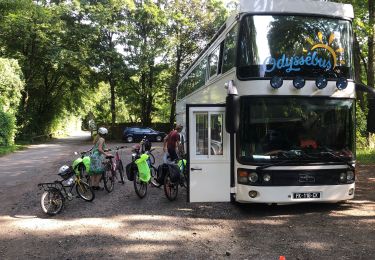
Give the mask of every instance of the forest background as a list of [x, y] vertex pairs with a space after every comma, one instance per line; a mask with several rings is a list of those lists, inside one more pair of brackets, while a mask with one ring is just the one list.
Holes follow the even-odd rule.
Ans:
[[[83, 122], [85, 126], [90, 119], [94, 119], [96, 123], [114, 127], [120, 123], [128, 123], [148, 126], [158, 122], [173, 126], [174, 120], [177, 84], [182, 73], [197, 56], [236, 6], [236, 1], [208, 0], [0, 0], [0, 154], [17, 148], [16, 143], [28, 142], [36, 137], [63, 134], [74, 123]], [[375, 37], [375, 9], [373, 0], [344, 0], [335, 2], [351, 3], [355, 9], [354, 31], [354, 58], [357, 81], [374, 88], [375, 53], [374, 49]], [[365, 96], [359, 95], [357, 105], [357, 146], [364, 151], [370, 146], [371, 139], [366, 131], [367, 101]]]

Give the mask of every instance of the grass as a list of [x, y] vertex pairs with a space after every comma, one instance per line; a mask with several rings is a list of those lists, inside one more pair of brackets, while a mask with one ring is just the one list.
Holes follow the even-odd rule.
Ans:
[[25, 148], [25, 145], [15, 144], [16, 145], [6, 146], [0, 146], [0, 156], [8, 154], [16, 151], [21, 150]]
[[356, 152], [357, 158], [356, 156], [357, 162], [359, 162], [361, 164], [375, 164], [375, 149], [357, 149], [357, 154]]

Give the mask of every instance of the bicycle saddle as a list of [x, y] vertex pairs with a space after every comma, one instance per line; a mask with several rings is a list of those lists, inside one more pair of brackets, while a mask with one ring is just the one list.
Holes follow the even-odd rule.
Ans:
[[105, 159], [109, 159], [114, 158], [114, 155], [110, 155], [105, 157], [107, 158]]

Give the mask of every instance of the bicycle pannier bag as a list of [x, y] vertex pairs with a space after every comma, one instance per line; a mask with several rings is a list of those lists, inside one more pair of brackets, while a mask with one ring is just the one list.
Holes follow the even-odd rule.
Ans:
[[150, 157], [146, 154], [142, 154], [140, 158], [135, 161], [136, 164], [138, 169], [139, 177], [140, 180], [147, 183], [151, 178], [150, 170], [147, 160]]
[[134, 162], [132, 162], [126, 165], [126, 174], [129, 181], [133, 181], [134, 179], [134, 170], [135, 168], [133, 167], [137, 167]]
[[180, 170], [178, 166], [174, 164], [170, 164], [168, 165], [169, 169], [170, 177], [171, 181], [175, 183], [179, 181], [180, 179]]
[[159, 166], [157, 170], [157, 182], [160, 184], [164, 184], [164, 182], [165, 176], [169, 169], [168, 164], [165, 163], [160, 165]]

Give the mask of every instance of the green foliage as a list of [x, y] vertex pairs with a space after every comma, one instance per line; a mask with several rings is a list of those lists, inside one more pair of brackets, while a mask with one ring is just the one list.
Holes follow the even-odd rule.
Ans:
[[365, 148], [367, 149], [357, 149], [356, 155], [357, 159], [357, 161], [361, 164], [368, 164], [375, 165], [375, 149]]
[[362, 148], [366, 147], [368, 145], [367, 138], [367, 119], [366, 114], [367, 116], [367, 111], [363, 111], [358, 103], [357, 102], [356, 109], [356, 137], [357, 147]]
[[0, 109], [13, 114], [15, 113], [18, 107], [21, 96], [21, 92], [24, 87], [24, 82], [22, 79], [23, 75], [20, 67], [16, 59], [10, 59], [0, 58]]
[[14, 144], [14, 139], [16, 128], [15, 123], [15, 119], [14, 115], [5, 112], [0, 109], [0, 146], [10, 146]]
[[3, 155], [5, 155], [12, 152], [23, 149], [26, 146], [22, 145], [12, 145], [10, 146], [0, 146], [0, 156]]

